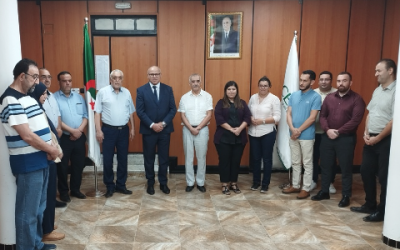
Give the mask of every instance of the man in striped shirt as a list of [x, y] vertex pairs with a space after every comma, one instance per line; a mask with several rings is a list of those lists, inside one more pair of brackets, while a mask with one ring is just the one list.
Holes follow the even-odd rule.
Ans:
[[42, 243], [42, 226], [43, 212], [46, 206], [46, 199], [48, 179], [48, 160], [55, 160], [59, 155], [59, 151], [56, 146], [52, 145], [50, 131], [46, 116], [35, 100], [26, 94], [32, 92], [39, 79], [39, 71], [35, 62], [28, 59], [23, 59], [16, 64], [13, 71], [14, 79], [13, 83], [8, 87], [0, 98], [0, 115], [10, 155], [10, 164], [12, 172], [16, 178], [17, 189], [15, 209], [16, 245], [18, 250], [33, 249], [56, 249], [55, 245]]

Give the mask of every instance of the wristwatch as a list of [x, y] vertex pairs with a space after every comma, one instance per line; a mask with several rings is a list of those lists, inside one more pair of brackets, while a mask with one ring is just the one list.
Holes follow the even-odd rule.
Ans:
[[163, 127], [166, 127], [167, 124], [163, 121], [162, 124]]
[[265, 124], [265, 120], [263, 120], [262, 123]]

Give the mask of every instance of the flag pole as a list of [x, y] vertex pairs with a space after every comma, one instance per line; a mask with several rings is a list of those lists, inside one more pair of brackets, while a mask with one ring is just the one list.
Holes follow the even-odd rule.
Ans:
[[[94, 175], [95, 189], [86, 193], [86, 196], [90, 197], [94, 197], [97, 198], [102, 196], [105, 194], [104, 192], [99, 190], [98, 188], [97, 169], [97, 165], [95, 160], [92, 160], [94, 168]], [[86, 47], [86, 44], [84, 44], [84, 66], [87, 67], [85, 58], [92, 61], [93, 60], [91, 52], [89, 57], [92, 57], [90, 58], [86, 58], [86, 49], [92, 50], [91, 49]], [[88, 89], [86, 85], [85, 87], [85, 97], [86, 99], [90, 98], [90, 93], [88, 97]], [[85, 17], [84, 20], [86, 28], [87, 28], [88, 22], [88, 17]], [[87, 84], [87, 72], [88, 71], [84, 70], [85, 78], [85, 84]], [[93, 128], [88, 128], [88, 133], [94, 133]], [[91, 148], [92, 145], [88, 145], [89, 147], [89, 151], [92, 151]], [[93, 112], [93, 110], [89, 108], [89, 112]], [[93, 116], [89, 116], [89, 118], [93, 119]], [[90, 40], [89, 42], [89, 47], [90, 47]]]
[[[288, 170], [288, 182], [282, 183], [284, 184], [279, 185], [279, 188], [282, 189], [290, 187], [291, 183], [291, 168], [289, 167], [287, 167], [291, 165], [291, 160], [286, 159], [285, 163], [286, 162], [288, 166], [285, 166], [285, 164], [283, 164]], [[297, 64], [296, 71], [297, 71], [296, 74], [298, 74], [298, 61], [297, 50], [295, 47], [296, 53], [296, 66]], [[294, 33], [294, 44], [295, 42], [297, 47], [297, 30], [295, 30]], [[284, 86], [285, 89], [285, 84], [287, 84], [287, 79], [286, 79], [288, 71], [288, 65], [286, 71], [285, 75]], [[290, 59], [291, 57], [290, 55], [292, 51], [292, 46], [291, 49], [289, 53], [288, 64], [289, 64]], [[294, 90], [292, 89], [288, 92], [292, 93]], [[283, 125], [281, 129], [287, 129], [287, 127], [283, 127]], [[282, 97], [283, 98], [284, 98], [283, 94]], [[281, 158], [282, 164], [283, 162]], [[293, 41], [292, 44], [293, 46]], [[298, 81], [298, 76], [297, 79]], [[298, 83], [297, 86], [298, 88]], [[288, 153], [287, 151], [286, 154]]]

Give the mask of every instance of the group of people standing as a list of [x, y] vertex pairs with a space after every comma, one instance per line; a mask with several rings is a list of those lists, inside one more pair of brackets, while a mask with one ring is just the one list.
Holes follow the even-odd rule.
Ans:
[[[191, 192], [195, 185], [200, 192], [206, 192], [205, 178], [210, 122], [213, 110], [217, 127], [213, 140], [219, 157], [218, 167], [223, 194], [240, 193], [238, 178], [241, 159], [246, 143], [250, 141], [250, 164], [253, 170], [253, 183], [250, 189], [266, 193], [270, 184], [272, 165], [272, 154], [281, 113], [279, 98], [270, 92], [271, 82], [265, 75], [258, 82], [258, 93], [252, 95], [248, 103], [240, 98], [238, 84], [232, 80], [225, 84], [223, 97], [219, 100], [214, 109], [212, 96], [201, 88], [201, 77], [198, 73], [189, 76], [190, 91], [182, 96], [177, 110], [172, 88], [161, 82], [161, 68], [153, 66], [146, 71], [149, 82], [138, 88], [135, 107], [129, 90], [122, 87], [124, 76], [121, 70], [113, 70], [110, 75], [110, 85], [99, 90], [94, 108], [95, 116], [96, 139], [103, 144], [103, 181], [108, 190], [104, 197], [110, 198], [116, 192], [129, 195], [133, 193], [126, 188], [129, 139], [135, 139], [134, 111], [139, 116], [148, 194], [154, 195], [155, 175], [154, 166], [156, 154], [158, 155], [158, 178], [161, 192], [170, 194], [167, 175], [169, 160], [170, 134], [174, 132], [173, 119], [177, 111], [181, 113], [187, 187], [185, 192]], [[53, 94], [49, 90], [52, 78], [48, 70], [43, 68], [39, 70], [35, 61], [23, 59], [14, 67], [14, 81], [0, 97], [0, 114], [9, 150], [11, 171], [16, 178], [17, 190], [15, 215], [17, 243], [17, 249], [56, 249], [56, 245], [41, 242], [62, 239], [66, 235], [55, 232], [54, 217], [55, 207], [62, 207], [71, 201], [70, 196], [82, 199], [87, 198], [80, 190], [86, 152], [86, 137], [84, 131], [88, 122], [88, 113], [86, 103], [80, 94], [72, 91], [72, 75], [66, 70], [56, 75], [61, 89]], [[339, 203], [339, 208], [349, 206], [352, 192], [352, 171], [357, 129], [363, 118], [365, 110], [365, 103], [360, 95], [351, 90], [353, 76], [348, 72], [340, 72], [337, 77], [337, 89], [332, 87], [332, 74], [326, 70], [319, 75], [319, 88], [314, 91], [312, 87], [316, 79], [315, 71], [307, 70], [300, 75], [299, 91], [292, 93], [286, 117], [290, 130], [290, 144], [293, 174], [291, 185], [283, 190], [284, 194], [299, 193], [297, 199], [303, 199], [309, 197], [318, 180], [319, 165], [321, 172], [321, 190], [310, 199], [317, 201], [330, 198], [330, 193], [337, 192], [333, 186], [337, 160], [342, 172], [342, 198]], [[363, 221], [382, 221], [384, 217], [391, 134], [396, 83], [396, 66], [394, 60], [384, 59], [376, 64], [375, 74], [379, 83], [367, 108], [368, 112], [364, 132], [364, 144], [361, 172], [367, 202], [360, 207], [351, 207], [351, 211], [370, 214]], [[381, 186], [380, 203], [376, 202], [376, 174]], [[113, 160], [115, 149], [117, 156], [117, 176], [114, 182]], [[197, 158], [197, 172], [195, 177], [193, 165], [194, 152]], [[56, 200], [56, 177], [61, 201]], [[302, 165], [304, 169], [303, 181], [301, 181]], [[70, 182], [68, 187], [68, 173], [71, 173]]]

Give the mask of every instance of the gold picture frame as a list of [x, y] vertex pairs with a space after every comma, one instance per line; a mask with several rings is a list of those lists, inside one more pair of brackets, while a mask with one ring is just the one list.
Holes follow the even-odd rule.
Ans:
[[242, 56], [242, 38], [243, 16], [243, 12], [225, 12], [221, 13], [208, 13], [207, 22], [207, 39], [206, 43], [207, 49], [207, 59], [240, 59]]

